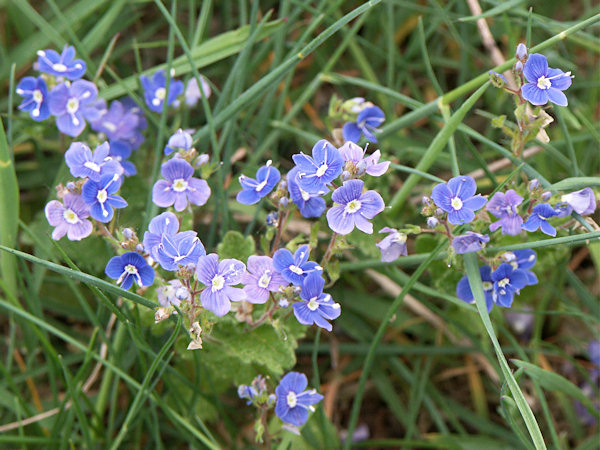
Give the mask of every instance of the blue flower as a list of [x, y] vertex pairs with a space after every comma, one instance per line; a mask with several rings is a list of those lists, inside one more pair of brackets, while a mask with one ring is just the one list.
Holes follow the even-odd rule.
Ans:
[[517, 211], [517, 206], [521, 204], [523, 200], [512, 188], [505, 193], [497, 192], [487, 204], [486, 209], [492, 214], [500, 220], [490, 225], [490, 231], [494, 231], [502, 226], [502, 234], [517, 235], [521, 232], [521, 227], [523, 220], [519, 215]]
[[378, 142], [373, 132], [377, 132], [381, 131], [377, 128], [381, 125], [385, 119], [385, 114], [378, 106], [371, 106], [365, 108], [359, 113], [355, 122], [350, 122], [345, 124], [342, 130], [344, 141], [351, 141], [357, 143], [360, 139], [361, 135], [364, 135], [367, 140], [371, 142]]
[[150, 222], [148, 231], [144, 233], [143, 240], [143, 244], [146, 251], [151, 255], [153, 259], [158, 260], [156, 252], [162, 239], [163, 235], [173, 236], [179, 231], [179, 223], [177, 217], [172, 212], [165, 212], [153, 218]]
[[84, 61], [80, 59], [74, 59], [75, 55], [75, 51], [74, 47], [65, 45], [60, 56], [56, 51], [51, 49], [37, 51], [38, 58], [37, 69], [41, 72], [46, 73], [60, 77], [64, 77], [72, 81], [81, 78], [85, 73], [86, 69], [86, 65]]
[[207, 255], [205, 249], [202, 243], [197, 236], [196, 231], [185, 231], [174, 234], [163, 234], [160, 243], [155, 251], [156, 256], [159, 263], [163, 269], [170, 271], [178, 270], [180, 266], [184, 266], [188, 264], [196, 264], [201, 256]]
[[84, 129], [86, 124], [85, 119], [94, 120], [98, 118], [99, 111], [92, 106], [97, 96], [97, 87], [91, 82], [84, 80], [78, 80], [69, 85], [63, 83], [53, 88], [49, 95], [48, 101], [50, 113], [57, 117], [56, 121], [58, 129], [63, 133], [73, 137], [78, 136]]
[[168, 155], [177, 150], [191, 150], [193, 141], [192, 137], [189, 133], [185, 132], [181, 129], [178, 129], [178, 131], [170, 137], [167, 144], [164, 149], [164, 154]]
[[200, 76], [202, 90], [201, 94], [196, 77], [191, 78], [188, 82], [185, 91], [185, 102], [187, 106], [192, 107], [196, 105], [201, 98], [202, 93], [207, 100], [211, 94], [211, 90], [210, 86], [203, 76]]
[[165, 70], [160, 70], [155, 72], [151, 80], [145, 75], [141, 75], [140, 79], [144, 92], [145, 101], [149, 109], [156, 112], [162, 112], [165, 99], [167, 100], [168, 105], [170, 105], [175, 101], [178, 96], [184, 92], [184, 86], [183, 82], [171, 79], [169, 87], [168, 99], [167, 99], [166, 84], [166, 74]]
[[276, 251], [273, 256], [273, 263], [275, 270], [282, 274], [285, 280], [295, 285], [302, 286], [304, 279], [310, 272], [316, 271], [320, 274], [323, 270], [316, 262], [308, 261], [309, 255], [309, 249], [308, 245], [303, 245], [297, 249], [293, 256], [290, 251], [284, 248]]
[[329, 331], [332, 331], [332, 325], [327, 321], [335, 319], [340, 316], [341, 310], [340, 305], [332, 300], [330, 295], [323, 293], [324, 280], [318, 272], [312, 272], [304, 279], [301, 290], [300, 296], [302, 300], [293, 304], [294, 313], [298, 321], [304, 325], [310, 325], [314, 324]]
[[306, 218], [313, 218], [320, 217], [326, 208], [326, 201], [317, 194], [311, 194], [301, 188], [297, 180], [299, 168], [295, 167], [288, 172], [287, 179], [287, 186], [290, 197], [293, 203], [296, 204], [302, 216]]
[[104, 133], [110, 141], [120, 141], [133, 148], [138, 139], [140, 120], [139, 114], [127, 108], [120, 102], [115, 100], [111, 104], [109, 109], [106, 109], [106, 104], [101, 101], [97, 102], [94, 107], [99, 110], [99, 119], [90, 122], [91, 128], [98, 132]]
[[201, 300], [203, 307], [212, 312], [218, 316], [223, 316], [229, 312], [231, 308], [231, 301], [241, 301], [246, 299], [246, 295], [243, 289], [233, 287], [241, 282], [242, 275], [245, 271], [245, 266], [242, 262], [235, 259], [225, 259], [219, 262], [217, 254], [213, 253], [200, 257], [197, 263], [196, 270], [197, 279], [207, 287], [201, 293]]
[[241, 280], [244, 285], [244, 290], [247, 296], [246, 301], [255, 304], [262, 304], [266, 303], [271, 292], [278, 292], [280, 288], [289, 285], [281, 274], [276, 271], [273, 266], [273, 260], [267, 256], [261, 256], [253, 255], [248, 258], [247, 265], [247, 270], [243, 275]]
[[524, 66], [523, 72], [528, 82], [523, 86], [521, 91], [524, 99], [535, 105], [544, 105], [549, 101], [561, 106], [568, 106], [568, 101], [565, 95], [562, 91], [567, 89], [572, 84], [572, 77], [570, 72], [564, 73], [562, 70], [549, 68], [546, 57], [540, 54], [531, 54]]
[[290, 372], [284, 376], [275, 390], [277, 398], [275, 409], [275, 413], [282, 421], [298, 427], [303, 425], [308, 420], [308, 410], [314, 411], [313, 405], [321, 401], [324, 397], [317, 393], [315, 389], [307, 390], [308, 382], [307, 378], [304, 374], [297, 372]]
[[522, 270], [513, 268], [511, 264], [504, 263], [499, 266], [497, 270], [492, 273], [492, 277], [494, 289], [494, 294], [495, 302], [501, 306], [506, 307], [511, 307], [514, 298], [514, 295], [519, 293], [520, 289], [528, 285], [528, 278], [526, 273]]
[[502, 257], [505, 262], [512, 265], [514, 269], [520, 269], [527, 275], [527, 285], [533, 285], [538, 284], [537, 276], [530, 269], [536, 264], [537, 258], [536, 252], [531, 249], [522, 249], [503, 253]]
[[588, 215], [593, 214], [596, 208], [596, 201], [594, 191], [588, 187], [581, 190], [567, 194], [563, 195], [561, 198], [562, 201], [567, 203], [571, 207], [579, 214], [584, 215]]
[[401, 255], [406, 256], [407, 254], [407, 247], [406, 243], [407, 239], [407, 235], [403, 233], [398, 232], [398, 230], [393, 228], [385, 227], [378, 232], [381, 233], [390, 233], [383, 240], [375, 245], [381, 250], [381, 262], [392, 262], [399, 258]]
[[370, 190], [363, 193], [364, 182], [362, 180], [354, 179], [343, 182], [344, 185], [335, 190], [332, 195], [332, 200], [339, 206], [333, 206], [327, 213], [327, 219], [329, 227], [335, 232], [344, 235], [348, 234], [356, 227], [365, 233], [372, 234], [373, 230], [373, 224], [367, 219], [372, 219], [378, 214], [384, 210], [385, 206], [382, 197], [376, 191]]
[[483, 235], [479, 233], [468, 231], [465, 235], [456, 236], [452, 241], [452, 246], [457, 254], [463, 254], [472, 252], [476, 252], [480, 250], [484, 247], [485, 243], [489, 242], [490, 239], [488, 235]]
[[339, 151], [332, 144], [325, 140], [320, 140], [314, 146], [312, 150], [312, 158], [302, 153], [293, 155], [293, 160], [299, 169], [297, 177], [297, 180], [301, 188], [312, 194], [316, 194], [323, 193], [327, 190], [326, 185], [338, 177], [343, 172], [344, 161]]
[[376, 150], [372, 155], [365, 156], [366, 150], [366, 146], [364, 150], [353, 142], [348, 140], [343, 146], [338, 149], [345, 162], [345, 170], [350, 172], [351, 174], [361, 176], [366, 172], [369, 175], [378, 177], [383, 175], [388, 169], [391, 161], [378, 162], [381, 156], [380, 150]]
[[200, 206], [204, 205], [208, 200], [211, 194], [211, 190], [206, 181], [198, 178], [193, 177], [194, 169], [188, 162], [182, 159], [175, 158], [163, 163], [161, 167], [161, 173], [164, 179], [157, 181], [154, 186], [152, 199], [155, 204], [161, 207], [168, 207], [172, 205], [177, 212], [181, 212], [187, 207], [188, 203]]
[[475, 216], [474, 212], [482, 208], [486, 204], [486, 199], [480, 195], [475, 195], [476, 189], [476, 184], [474, 178], [467, 176], [458, 176], [449, 180], [447, 184], [438, 184], [433, 189], [431, 197], [436, 205], [443, 210], [448, 213], [448, 221], [452, 224], [456, 225], [471, 222]]
[[561, 214], [555, 210], [550, 204], [543, 203], [535, 206], [534, 207], [531, 215], [526, 222], [522, 225], [522, 229], [530, 232], [534, 232], [539, 229], [545, 234], [552, 236], [556, 236], [556, 229], [547, 222], [548, 218]]
[[141, 287], [147, 287], [153, 284], [155, 273], [151, 266], [149, 266], [143, 257], [137, 253], [133, 252], [127, 252], [120, 256], [116, 256], [110, 259], [105, 269], [106, 275], [113, 279], [117, 279], [117, 284], [120, 284], [123, 289], [128, 290], [132, 285], [134, 281]]
[[[484, 295], [488, 312], [491, 311], [495, 302], [494, 295], [494, 288], [491, 267], [486, 265], [481, 267], [480, 268], [480, 274], [483, 285]], [[476, 303], [467, 276], [464, 276], [458, 283], [456, 289], [456, 294], [459, 299], [471, 304]]]
[[35, 78], [33, 77], [23, 77], [17, 86], [16, 91], [17, 94], [24, 98], [18, 108], [23, 111], [29, 112], [30, 117], [37, 122], [42, 121], [49, 117], [50, 113], [47, 98], [48, 100], [48, 92], [46, 83], [42, 77]]
[[131, 162], [127, 160], [131, 155], [132, 151], [132, 147], [126, 142], [122, 141], [109, 141], [109, 156], [116, 160], [121, 165], [126, 176], [134, 176], [137, 172], [135, 165]]
[[112, 175], [108, 174], [101, 177], [99, 182], [90, 179], [83, 185], [82, 192], [82, 196], [84, 200], [90, 207], [90, 213], [93, 218], [101, 222], [110, 222], [114, 213], [113, 208], [123, 208], [127, 206], [127, 202], [121, 197], [115, 194], [119, 189], [122, 182], [120, 176], [116, 174]]
[[105, 142], [97, 146], [93, 153], [86, 144], [79, 142], [73, 142], [65, 154], [66, 163], [69, 168], [72, 175], [76, 177], [85, 178], [89, 178], [97, 182], [100, 181], [101, 176], [106, 175], [123, 174], [123, 169], [117, 161], [109, 157], [109, 144]]
[[87, 219], [90, 215], [89, 206], [85, 203], [80, 195], [68, 193], [64, 196], [63, 200], [64, 204], [56, 200], [50, 201], [45, 208], [45, 215], [50, 225], [56, 227], [53, 231], [52, 236], [53, 240], [59, 240], [66, 234], [69, 240], [80, 240], [85, 238], [91, 234], [93, 230], [93, 224]]
[[189, 301], [191, 297], [190, 291], [177, 279], [168, 281], [167, 285], [163, 285], [156, 289], [158, 302], [163, 307], [167, 307], [171, 305], [180, 306], [182, 301]]
[[266, 166], [259, 168], [256, 175], [256, 180], [243, 175], [238, 178], [243, 190], [238, 193], [236, 198], [239, 203], [249, 205], [257, 203], [262, 198], [269, 194], [275, 186], [280, 181], [280, 173], [277, 168], [271, 166], [270, 161], [269, 161]]

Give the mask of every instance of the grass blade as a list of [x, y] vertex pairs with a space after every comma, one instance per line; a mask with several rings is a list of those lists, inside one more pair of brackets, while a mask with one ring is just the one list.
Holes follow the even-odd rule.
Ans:
[[[7, 247], [15, 247], [17, 234], [19, 213], [19, 191], [12, 153], [8, 145], [1, 118], [0, 120], [0, 234], [0, 244]], [[0, 273], [5, 281], [7, 288], [15, 298], [17, 295], [17, 282], [16, 259], [14, 255], [4, 254], [0, 258]]]

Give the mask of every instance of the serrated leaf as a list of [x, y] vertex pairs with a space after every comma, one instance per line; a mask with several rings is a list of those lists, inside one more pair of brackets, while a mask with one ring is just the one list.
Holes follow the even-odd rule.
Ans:
[[248, 257], [254, 254], [255, 250], [255, 242], [251, 236], [244, 237], [242, 234], [236, 231], [227, 231], [223, 240], [217, 247], [217, 251], [219, 255], [220, 259], [233, 258], [240, 260], [244, 262], [247, 261]]

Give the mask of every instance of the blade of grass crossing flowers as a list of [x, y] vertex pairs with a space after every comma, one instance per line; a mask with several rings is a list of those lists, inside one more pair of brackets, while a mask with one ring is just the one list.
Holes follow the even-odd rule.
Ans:
[[[7, 247], [16, 247], [19, 212], [19, 192], [17, 179], [12, 154], [8, 144], [1, 118], [0, 121], [0, 244]], [[6, 282], [7, 289], [16, 297], [17, 295], [17, 281], [16, 259], [14, 255], [6, 254], [0, 255], [0, 273]]]
[[483, 285], [481, 279], [476, 254], [472, 253], [463, 255], [466, 272], [471, 290], [473, 293], [478, 311], [485, 328], [491, 340], [499, 362], [501, 370], [528, 430], [533, 443], [536, 449], [545, 449], [546, 446], [537, 421], [510, 369], [500, 346], [489, 316], [484, 295]]

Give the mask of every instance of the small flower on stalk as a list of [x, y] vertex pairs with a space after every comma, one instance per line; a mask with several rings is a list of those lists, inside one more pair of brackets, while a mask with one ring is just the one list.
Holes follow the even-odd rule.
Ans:
[[546, 221], [547, 219], [561, 214], [555, 210], [552, 206], [546, 203], [535, 205], [531, 215], [526, 222], [522, 225], [522, 229], [530, 232], [534, 232], [539, 229], [545, 234], [552, 236], [556, 236], [556, 229]]
[[247, 296], [246, 301], [255, 304], [263, 304], [268, 300], [270, 292], [278, 292], [280, 287], [289, 285], [281, 274], [276, 271], [273, 266], [273, 260], [267, 256], [259, 256], [253, 255], [248, 258], [247, 265], [247, 271], [242, 276], [241, 282], [245, 285], [243, 289]]
[[189, 203], [200, 206], [205, 204], [210, 196], [211, 190], [206, 181], [198, 178], [193, 177], [194, 171], [193, 167], [185, 160], [176, 158], [163, 163], [161, 167], [161, 173], [164, 179], [157, 181], [153, 188], [153, 202], [160, 207], [168, 207], [174, 204], [174, 209], [179, 212], [183, 211]]
[[209, 84], [208, 84], [203, 76], [200, 76], [202, 90], [202, 94], [201, 92], [196, 78], [194, 76], [189, 80], [185, 89], [184, 98], [185, 96], [185, 102], [187, 106], [192, 107], [196, 105], [201, 98], [203, 92], [205, 98], [208, 99], [211, 94], [211, 89]]
[[379, 233], [390, 233], [383, 240], [375, 245], [381, 250], [381, 262], [393, 262], [401, 256], [407, 256], [407, 244], [406, 246], [407, 236], [405, 233], [401, 233], [396, 229], [387, 227], [383, 227]]
[[526, 45], [522, 43], [519, 43], [516, 48], [515, 55], [516, 58], [520, 61], [524, 63], [525, 63], [528, 57], [528, 51]]
[[565, 202], [572, 207], [574, 211], [581, 215], [590, 215], [595, 211], [596, 207], [596, 201], [594, 191], [588, 187], [581, 190], [566, 194], [561, 197], [561, 201]]
[[371, 142], [378, 143], [374, 133], [381, 131], [378, 127], [385, 121], [385, 113], [378, 106], [370, 106], [363, 109], [358, 115], [355, 122], [349, 122], [344, 125], [342, 129], [344, 140], [357, 143], [360, 139], [363, 134], [367, 140]]
[[179, 128], [178, 131], [170, 137], [167, 144], [164, 149], [164, 154], [168, 155], [178, 150], [182, 150], [186, 151], [192, 149], [193, 140], [191, 135]]
[[146, 287], [152, 285], [155, 277], [154, 269], [148, 265], [146, 261], [142, 256], [135, 252], [127, 252], [120, 256], [116, 256], [110, 259], [105, 269], [106, 275], [113, 279], [117, 279], [117, 284], [120, 284], [123, 289], [128, 290], [132, 285], [134, 281], [141, 287]]
[[219, 262], [217, 254], [214, 253], [199, 257], [196, 268], [197, 279], [207, 287], [201, 291], [201, 300], [203, 307], [212, 312], [218, 316], [223, 316], [229, 312], [231, 308], [231, 301], [239, 301], [246, 300], [246, 295], [243, 289], [233, 287], [241, 282], [242, 275], [245, 270], [245, 265], [240, 261], [233, 259], [225, 259]]
[[515, 269], [520, 269], [527, 275], [527, 285], [533, 285], [538, 284], [537, 276], [530, 269], [535, 266], [537, 259], [537, 253], [531, 249], [523, 249], [521, 250], [510, 251], [502, 254], [502, 259], [509, 264]]
[[244, 175], [239, 176], [239, 181], [243, 190], [238, 193], [236, 198], [239, 203], [250, 205], [257, 203], [262, 198], [269, 194], [281, 178], [280, 173], [277, 168], [273, 167], [270, 161], [265, 165], [257, 170], [256, 179], [250, 178]]
[[341, 310], [340, 305], [332, 300], [330, 295], [323, 293], [324, 281], [320, 274], [313, 272], [304, 279], [300, 295], [302, 300], [292, 305], [296, 318], [301, 324], [308, 325], [314, 324], [329, 331], [332, 331], [332, 325], [327, 321], [335, 319], [340, 316]]
[[63, 198], [64, 205], [56, 200], [50, 201], [45, 208], [45, 215], [50, 225], [56, 227], [53, 231], [52, 236], [53, 240], [59, 240], [66, 234], [69, 240], [80, 240], [85, 238], [91, 234], [93, 227], [91, 222], [87, 219], [90, 215], [90, 211], [89, 206], [83, 201], [82, 196], [68, 193]]
[[101, 176], [118, 174], [119, 175], [123, 173], [123, 169], [117, 161], [109, 157], [109, 144], [105, 142], [97, 146], [93, 153], [86, 144], [79, 142], [73, 142], [65, 154], [65, 159], [72, 175], [76, 177], [85, 178], [89, 178], [97, 182], [100, 181]]
[[376, 150], [373, 154], [365, 157], [366, 146], [364, 150], [352, 141], [348, 141], [338, 149], [345, 162], [345, 168], [351, 173], [359, 176], [366, 172], [369, 175], [378, 177], [384, 174], [389, 168], [390, 162], [388, 161], [379, 162], [381, 155], [380, 151]]
[[488, 73], [491, 82], [495, 87], [500, 88], [501, 88], [508, 83], [505, 77], [501, 74], [491, 70]]
[[303, 245], [298, 248], [293, 255], [288, 249], [278, 249], [273, 256], [273, 263], [275, 270], [281, 274], [285, 280], [297, 286], [301, 286], [308, 274], [315, 271], [320, 275], [323, 269], [315, 262], [308, 261], [309, 255], [309, 245]]
[[17, 86], [16, 93], [24, 98], [18, 108], [23, 111], [28, 112], [31, 118], [36, 121], [42, 121], [49, 117], [50, 113], [48, 102], [48, 92], [46, 83], [42, 77], [23, 77]]
[[143, 244], [146, 251], [151, 255], [154, 260], [158, 259], [157, 253], [158, 247], [162, 239], [163, 235], [173, 236], [179, 231], [179, 222], [176, 215], [168, 211], [161, 214], [153, 218], [150, 222], [148, 231], [144, 233], [143, 240]]
[[463, 254], [472, 252], [476, 252], [482, 249], [485, 245], [490, 239], [488, 235], [483, 235], [479, 233], [468, 231], [465, 235], [456, 236], [452, 241], [452, 246], [454, 250], [457, 254]]
[[349, 180], [344, 182], [342, 187], [335, 190], [332, 195], [332, 200], [339, 206], [333, 206], [327, 213], [327, 219], [329, 227], [334, 231], [342, 235], [349, 234], [356, 227], [360, 230], [368, 234], [372, 234], [373, 230], [373, 224], [367, 219], [372, 219], [378, 214], [384, 210], [385, 205], [380, 194], [373, 190], [370, 190], [363, 193], [364, 182], [361, 180]]
[[56, 117], [56, 123], [59, 130], [63, 133], [73, 137], [78, 136], [84, 129], [86, 125], [85, 119], [92, 120], [96, 120], [99, 116], [98, 110], [92, 107], [98, 93], [97, 88], [94, 83], [84, 80], [78, 80], [69, 85], [63, 83], [53, 88], [50, 93], [48, 98], [48, 102], [50, 113]]
[[568, 99], [562, 91], [568, 89], [572, 82], [572, 77], [570, 72], [566, 73], [559, 69], [553, 69], [548, 67], [548, 63], [546, 57], [540, 54], [535, 53], [530, 55], [524, 66], [523, 72], [528, 82], [522, 88], [522, 95], [524, 99], [529, 101], [532, 105], [544, 105], [550, 101], [560, 106], [568, 106]]
[[316, 194], [327, 190], [326, 185], [334, 180], [342, 173], [343, 169], [344, 161], [337, 148], [326, 140], [320, 140], [313, 146], [312, 153], [312, 157], [306, 155], [302, 153], [293, 155], [293, 161], [299, 169], [297, 177], [297, 180], [301, 188], [312, 194]]
[[185, 266], [188, 264], [196, 264], [199, 258], [206, 254], [205, 248], [197, 236], [196, 231], [185, 231], [173, 235], [163, 234], [161, 241], [155, 251], [156, 256], [159, 263], [163, 269], [170, 271], [178, 270], [180, 266]]
[[491, 224], [489, 228], [492, 232], [496, 230], [500, 227], [502, 228], [502, 234], [517, 235], [521, 232], [521, 227], [523, 220], [517, 210], [517, 206], [521, 204], [523, 200], [512, 188], [505, 193], [497, 192], [486, 205], [486, 210], [496, 217], [500, 219], [496, 222]]
[[114, 213], [113, 208], [124, 208], [129, 204], [121, 197], [115, 194], [120, 188], [122, 181], [121, 177], [116, 174], [112, 175], [108, 174], [101, 177], [99, 182], [90, 179], [83, 185], [82, 192], [82, 196], [85, 202], [91, 207], [90, 211], [93, 218], [101, 222], [110, 222]]
[[520, 290], [528, 284], [528, 278], [524, 271], [519, 269], [514, 269], [512, 265], [506, 263], [502, 263], [497, 270], [492, 273], [492, 279], [494, 283], [494, 290], [495, 302], [501, 306], [506, 307], [511, 307], [515, 294], [518, 294]]
[[297, 205], [301, 215], [306, 218], [313, 218], [320, 217], [326, 208], [326, 203], [324, 199], [317, 194], [311, 194], [301, 188], [297, 180], [299, 169], [300, 168], [296, 167], [288, 172], [287, 179], [287, 188], [292, 202]]
[[308, 410], [315, 411], [313, 405], [321, 401], [324, 397], [317, 393], [315, 389], [307, 390], [308, 382], [307, 378], [304, 374], [297, 372], [290, 372], [284, 376], [275, 390], [277, 398], [275, 409], [275, 413], [282, 421], [298, 427], [302, 426], [308, 420]]
[[476, 188], [476, 184], [474, 178], [467, 176], [458, 176], [449, 180], [447, 184], [442, 183], [434, 186], [431, 197], [437, 206], [448, 213], [448, 221], [452, 224], [457, 225], [471, 222], [475, 217], [474, 211], [481, 209], [485, 204], [487, 200], [479, 194], [475, 196]]
[[180, 306], [182, 301], [188, 301], [191, 297], [190, 291], [177, 279], [168, 281], [168, 283], [157, 288], [157, 297], [161, 306], [166, 307], [171, 305]]
[[[482, 281], [484, 294], [488, 313], [491, 311], [495, 302], [494, 293], [494, 288], [491, 269], [488, 265], [480, 267], [480, 276]], [[468, 303], [473, 304], [476, 302], [470, 286], [467, 275], [465, 276], [457, 283], [456, 294], [458, 298]]]
[[166, 70], [160, 70], [155, 72], [151, 79], [144, 75], [139, 76], [144, 91], [144, 95], [146, 103], [149, 109], [155, 112], [162, 112], [165, 100], [169, 106], [174, 103], [178, 96], [184, 92], [184, 86], [183, 82], [172, 79], [170, 80], [168, 96], [167, 99], [166, 82]]
[[75, 55], [75, 50], [73, 46], [65, 45], [60, 56], [54, 49], [38, 50], [37, 70], [41, 72], [46, 73], [60, 77], [64, 77], [70, 80], [76, 80], [82, 77], [85, 73], [86, 69], [86, 65], [84, 61], [80, 59], [74, 59]]

